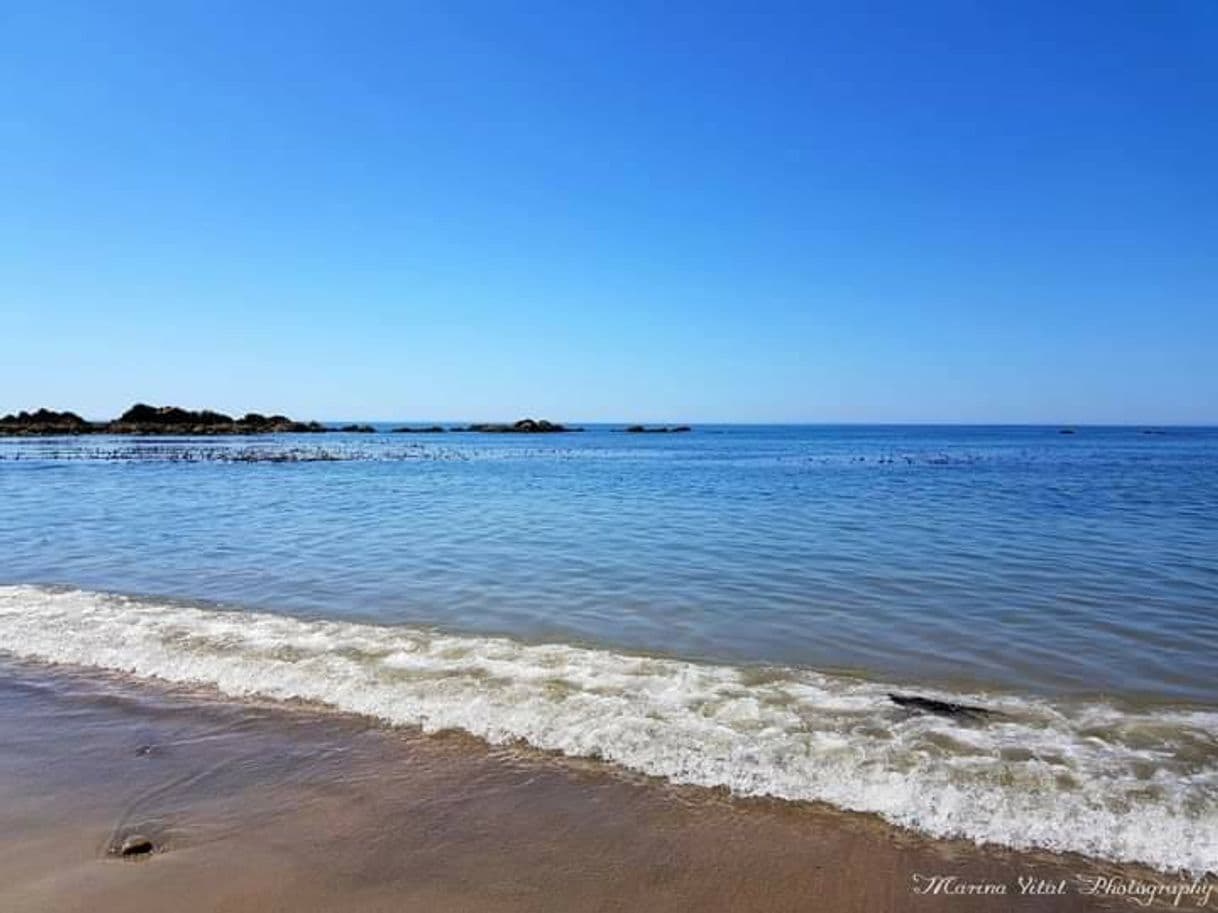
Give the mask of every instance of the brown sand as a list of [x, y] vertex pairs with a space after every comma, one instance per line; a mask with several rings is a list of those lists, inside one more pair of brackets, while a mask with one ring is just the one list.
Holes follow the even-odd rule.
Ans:
[[[1123, 901], [1081, 896], [1076, 874], [1154, 875], [1102, 867], [1077, 858], [1007, 852], [916, 837], [872, 818], [810, 805], [738, 800], [707, 790], [677, 787], [523, 749], [492, 748], [461, 735], [429, 737], [312, 709], [236, 703], [164, 687], [0, 664], [0, 911], [66, 911], [428, 911], [918, 911], [1142, 909]], [[919, 895], [914, 876], [940, 875], [1006, 887], [1006, 895]], [[107, 849], [131, 831], [153, 838], [157, 852], [138, 861], [115, 858]], [[1022, 896], [1019, 877], [1067, 882], [1065, 895]]]

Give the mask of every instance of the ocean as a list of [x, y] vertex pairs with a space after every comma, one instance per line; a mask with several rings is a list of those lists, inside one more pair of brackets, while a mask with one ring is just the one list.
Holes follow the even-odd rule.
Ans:
[[[521, 743], [684, 783], [868, 812], [925, 834], [1149, 864], [1163, 870], [1218, 871], [1218, 428], [706, 426], [681, 434], [629, 434], [605, 425], [570, 434], [387, 433], [181, 439], [117, 437], [0, 439], [0, 652], [29, 675], [45, 664], [211, 687], [233, 698], [301, 700], [428, 732], [459, 729], [494, 743]], [[943, 716], [896, 705], [890, 692], [985, 707], [986, 715]]]

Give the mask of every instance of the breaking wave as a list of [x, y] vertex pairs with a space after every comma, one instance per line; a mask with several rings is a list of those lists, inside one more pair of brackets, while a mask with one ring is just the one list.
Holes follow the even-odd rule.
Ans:
[[426, 731], [461, 729], [495, 743], [522, 740], [538, 748], [598, 759], [679, 783], [727, 788], [739, 795], [822, 801], [935, 835], [1147, 863], [1163, 870], [1218, 871], [1218, 713], [1198, 710], [1127, 711], [1104, 703], [1051, 701], [1003, 695], [921, 692], [939, 699], [986, 706], [997, 712], [983, 720], [960, 720], [902, 710], [887, 698], [891, 686], [795, 668], [715, 665], [560, 644], [530, 645], [499, 637], [460, 636], [424, 629], [318, 620], [198, 607], [111, 594], [21, 586], [0, 586], [0, 649], [21, 658], [119, 671], [141, 677], [214, 686], [226, 695], [308, 700]]

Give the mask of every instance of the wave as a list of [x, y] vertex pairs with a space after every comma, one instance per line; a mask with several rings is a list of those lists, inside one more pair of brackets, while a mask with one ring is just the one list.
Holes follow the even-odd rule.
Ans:
[[415, 628], [316, 620], [175, 604], [106, 593], [0, 585], [0, 649], [17, 657], [125, 672], [134, 676], [213, 686], [226, 695], [305, 700], [427, 731], [461, 729], [493, 743], [524, 741], [540, 749], [602, 760], [679, 783], [728, 788], [737, 795], [821, 801], [934, 835], [1149, 864], [1163, 870], [1218, 871], [1218, 713], [1198, 710], [1129, 711], [1097, 702], [1062, 703], [1024, 697], [927, 692], [935, 698], [990, 707], [999, 712], [985, 721], [961, 721], [903, 711], [887, 699], [890, 686], [796, 668], [713, 665], [560, 644], [530, 645], [499, 637], [462, 636]]

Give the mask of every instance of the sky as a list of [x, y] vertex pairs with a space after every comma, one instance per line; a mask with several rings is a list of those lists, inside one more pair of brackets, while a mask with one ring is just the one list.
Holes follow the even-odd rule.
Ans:
[[1218, 423], [1218, 5], [1211, 0], [912, 2], [404, 2], [159, 2], [0, 2], [0, 412], [46, 406], [109, 418], [137, 400], [324, 419], [512, 419], [526, 415], [576, 421]]

